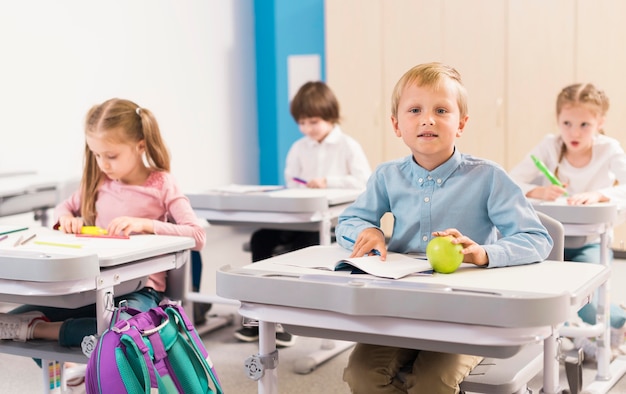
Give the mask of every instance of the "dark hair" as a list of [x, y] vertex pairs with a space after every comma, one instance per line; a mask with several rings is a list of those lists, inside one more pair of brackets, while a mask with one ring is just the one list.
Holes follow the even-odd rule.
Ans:
[[315, 82], [308, 82], [301, 86], [291, 102], [290, 109], [291, 115], [297, 123], [301, 118], [314, 117], [319, 117], [328, 122], [333, 123], [339, 123], [340, 116], [339, 113], [339, 104], [337, 99], [333, 92], [324, 82], [317, 81]]

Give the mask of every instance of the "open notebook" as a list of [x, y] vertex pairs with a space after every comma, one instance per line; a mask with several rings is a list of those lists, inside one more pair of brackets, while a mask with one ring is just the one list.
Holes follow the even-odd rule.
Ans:
[[418, 256], [388, 252], [386, 261], [381, 261], [379, 256], [372, 256], [349, 258], [351, 252], [335, 244], [330, 246], [312, 246], [272, 258], [273, 264], [294, 266], [333, 271], [348, 270], [354, 273], [364, 273], [385, 278], [398, 279], [413, 274], [432, 275], [432, 268], [424, 256]]

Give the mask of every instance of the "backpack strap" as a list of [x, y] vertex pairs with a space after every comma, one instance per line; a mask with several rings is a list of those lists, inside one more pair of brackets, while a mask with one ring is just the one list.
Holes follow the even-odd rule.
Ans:
[[195, 347], [199, 349], [204, 359], [208, 356], [208, 355], [202, 341], [190, 319], [188, 317], [181, 306], [177, 304], [171, 304], [165, 306], [165, 313], [171, 318], [177, 318], [177, 324], [182, 327], [188, 339], [194, 342]]
[[126, 350], [134, 349], [138, 357], [137, 358], [143, 361], [141, 364], [141, 371], [144, 376], [144, 382], [148, 384], [148, 379], [151, 388], [158, 388], [159, 386], [158, 380], [159, 380], [152, 361], [149, 347], [144, 342], [139, 332], [135, 329], [130, 329], [125, 332], [120, 339], [127, 347]]
[[189, 345], [193, 348], [194, 352], [200, 361], [206, 373], [212, 381], [216, 389], [216, 394], [223, 394], [223, 391], [213, 364], [204, 345], [190, 320], [185, 313], [182, 307], [178, 305], [168, 305], [165, 309], [165, 311], [176, 324], [179, 328], [180, 333], [185, 336], [188, 341]]

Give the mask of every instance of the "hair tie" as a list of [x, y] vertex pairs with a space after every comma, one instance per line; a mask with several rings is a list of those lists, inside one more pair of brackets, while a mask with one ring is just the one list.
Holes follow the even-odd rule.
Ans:
[[138, 107], [136, 109], [136, 114], [141, 117], [141, 109], [142, 108]]

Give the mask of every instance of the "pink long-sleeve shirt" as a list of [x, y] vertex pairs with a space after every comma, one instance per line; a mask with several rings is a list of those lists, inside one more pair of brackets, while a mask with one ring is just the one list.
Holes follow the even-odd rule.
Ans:
[[[205, 232], [191, 207], [188, 199], [181, 191], [171, 174], [167, 172], [153, 171], [143, 185], [128, 185], [107, 178], [99, 187], [96, 205], [97, 216], [95, 225], [104, 228], [114, 219], [121, 216], [139, 217], [153, 220], [154, 234], [184, 236], [194, 238], [196, 243], [193, 250], [201, 250], [205, 243]], [[80, 189], [55, 208], [55, 219], [65, 215], [80, 216], [80, 208], [81, 194]], [[165, 285], [166, 272], [151, 274], [146, 285], [158, 291], [165, 291]]]

